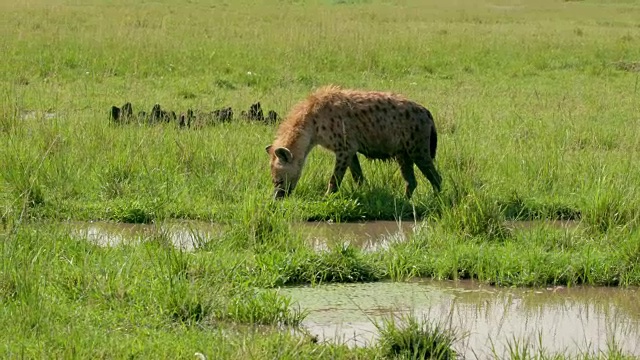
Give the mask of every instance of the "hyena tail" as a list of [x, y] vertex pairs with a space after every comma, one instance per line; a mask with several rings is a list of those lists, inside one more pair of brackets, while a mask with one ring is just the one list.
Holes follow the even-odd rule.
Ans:
[[437, 133], [435, 127], [436, 126], [431, 126], [430, 141], [430, 154], [432, 159], [435, 159], [436, 155], [437, 143]]
[[438, 138], [437, 140], [437, 133], [434, 122], [432, 113], [427, 109], [426, 110], [425, 108], [428, 119], [429, 124], [430, 122], [430, 133], [429, 137], [430, 143], [429, 145], [430, 155], [433, 161], [434, 159], [435, 161]]

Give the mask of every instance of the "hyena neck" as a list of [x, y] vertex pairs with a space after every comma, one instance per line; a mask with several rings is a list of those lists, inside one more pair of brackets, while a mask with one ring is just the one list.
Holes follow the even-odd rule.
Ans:
[[313, 137], [313, 126], [306, 126], [294, 134], [290, 134], [286, 137], [281, 140], [280, 146], [286, 147], [292, 152], [294, 159], [297, 159], [303, 162], [306, 158], [309, 153], [315, 145]]

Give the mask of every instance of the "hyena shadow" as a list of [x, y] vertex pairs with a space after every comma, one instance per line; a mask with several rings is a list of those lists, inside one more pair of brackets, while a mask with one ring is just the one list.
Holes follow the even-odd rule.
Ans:
[[385, 220], [393, 220], [400, 219], [404, 220], [411, 219], [422, 219], [437, 210], [429, 199], [422, 201], [418, 198], [408, 199], [402, 194], [393, 191], [389, 186], [368, 183], [361, 186], [354, 185], [347, 187], [345, 196], [356, 199], [363, 209], [366, 209], [367, 215], [370, 219]]

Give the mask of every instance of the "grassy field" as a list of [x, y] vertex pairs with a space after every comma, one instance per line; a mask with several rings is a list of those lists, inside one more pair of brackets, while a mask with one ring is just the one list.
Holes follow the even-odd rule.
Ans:
[[[473, 278], [499, 285], [640, 285], [640, 159], [640, 1], [606, 1], [376, 1], [199, 1], [128, 2], [115, 0], [65, 1], [26, 0], [0, 3], [0, 188], [0, 234], [2, 253], [0, 284], [2, 357], [192, 357], [197, 350], [212, 358], [373, 358], [388, 354], [381, 348], [357, 349], [316, 344], [279, 328], [298, 324], [305, 315], [273, 290], [279, 286], [321, 282], [399, 280], [409, 277]], [[334, 164], [330, 152], [313, 150], [292, 198], [273, 204], [265, 146], [272, 142], [275, 126], [236, 121], [200, 129], [179, 129], [175, 124], [114, 126], [109, 120], [109, 107], [131, 101], [135, 110], [149, 110], [156, 103], [179, 112], [192, 108], [207, 110], [231, 105], [237, 114], [257, 101], [283, 115], [314, 88], [330, 83], [350, 87], [398, 91], [431, 109], [439, 132], [437, 167], [444, 177], [443, 194], [437, 199], [423, 176], [411, 203], [403, 198], [403, 183], [397, 164], [361, 161], [368, 184], [357, 188], [348, 175], [341, 191], [328, 199], [323, 194]], [[224, 236], [187, 255], [169, 247], [161, 235], [140, 245], [106, 249], [74, 240], [62, 224], [65, 220], [161, 221], [175, 217], [218, 222], [228, 229]], [[424, 219], [426, 224], [406, 242], [371, 254], [347, 247], [316, 254], [288, 225], [296, 220], [349, 220]], [[541, 223], [525, 231], [509, 231], [504, 220], [578, 220], [578, 229], [559, 229]], [[387, 333], [397, 338], [398, 329], [391, 327]]]

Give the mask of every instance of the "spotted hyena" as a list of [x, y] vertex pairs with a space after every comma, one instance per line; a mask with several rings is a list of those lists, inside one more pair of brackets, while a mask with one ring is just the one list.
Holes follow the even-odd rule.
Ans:
[[441, 178], [434, 165], [437, 143], [436, 129], [432, 115], [425, 107], [398, 94], [383, 92], [342, 89], [336, 86], [326, 86], [309, 95], [305, 100], [295, 105], [279, 127], [274, 142], [266, 147], [270, 160], [272, 179], [275, 189], [274, 197], [280, 198], [290, 194], [297, 184], [307, 156], [314, 146], [319, 145], [335, 153], [336, 159], [334, 171], [328, 186], [327, 194], [337, 191], [348, 167], [357, 185], [363, 183], [364, 179], [357, 153], [361, 153], [369, 159], [396, 160], [399, 164], [402, 175], [406, 183], [405, 192], [406, 197], [410, 198], [417, 185], [413, 165], [415, 164], [431, 183], [434, 191], [439, 192], [441, 187]]

